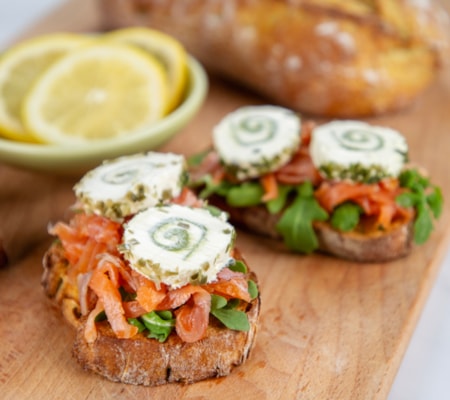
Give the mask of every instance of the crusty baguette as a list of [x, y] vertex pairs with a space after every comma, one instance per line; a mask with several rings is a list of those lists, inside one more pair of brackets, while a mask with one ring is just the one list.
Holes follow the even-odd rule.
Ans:
[[345, 0], [232, 0], [222, 1], [165, 0], [99, 0], [105, 28], [109, 29], [138, 25], [159, 29], [174, 36], [211, 71], [227, 77], [255, 90], [270, 101], [303, 112], [330, 117], [353, 117], [373, 115], [399, 109], [408, 105], [433, 81], [448, 47], [449, 20], [445, 10], [435, 1], [420, 2], [409, 0]]
[[[358, 262], [385, 262], [403, 257], [410, 253], [413, 245], [413, 225], [412, 221], [405, 223], [398, 222], [394, 224], [386, 231], [356, 232], [358, 231], [341, 232], [331, 227], [329, 223], [316, 221], [313, 226], [319, 242], [319, 250], [332, 255]], [[231, 221], [236, 225], [247, 229], [258, 234], [281, 240], [281, 236], [275, 228], [280, 218], [280, 214], [270, 214], [265, 206], [260, 205], [251, 207], [239, 208], [230, 207], [218, 195], [209, 199], [210, 203], [215, 205], [229, 213]]]
[[[106, 321], [97, 323], [97, 340], [92, 343], [87, 343], [84, 334], [86, 317], [81, 317], [76, 289], [68, 283], [66, 277], [68, 262], [64, 257], [61, 245], [56, 241], [44, 255], [42, 283], [45, 294], [59, 306], [65, 319], [78, 330], [72, 351], [73, 355], [83, 369], [94, 372], [112, 381], [138, 385], [152, 386], [174, 382], [190, 383], [209, 378], [228, 375], [233, 368], [243, 363], [249, 356], [254, 344], [260, 310], [260, 296], [248, 304], [246, 311], [250, 325], [250, 330], [245, 332], [226, 329], [216, 319], [211, 318], [206, 337], [194, 343], [185, 343], [175, 334], [171, 334], [166, 342], [162, 343], [139, 334], [130, 339], [118, 339]], [[251, 272], [251, 277], [256, 283], [256, 276]]]

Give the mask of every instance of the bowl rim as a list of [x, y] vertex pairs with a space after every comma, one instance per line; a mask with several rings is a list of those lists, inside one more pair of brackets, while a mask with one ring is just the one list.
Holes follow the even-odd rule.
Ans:
[[206, 96], [208, 88], [208, 77], [202, 65], [192, 56], [188, 54], [188, 64], [189, 84], [183, 101], [176, 109], [159, 121], [155, 122], [151, 127], [143, 129], [130, 135], [104, 140], [95, 141], [75, 145], [45, 144], [18, 142], [13, 140], [0, 138], [0, 164], [7, 164], [41, 170], [52, 170], [61, 167], [67, 168], [73, 165], [75, 170], [81, 167], [80, 163], [97, 158], [97, 165], [104, 159], [132, 153], [122, 151], [131, 147], [136, 147], [136, 153], [138, 147], [142, 146], [144, 151], [153, 149], [161, 145], [175, 135], [201, 107]]

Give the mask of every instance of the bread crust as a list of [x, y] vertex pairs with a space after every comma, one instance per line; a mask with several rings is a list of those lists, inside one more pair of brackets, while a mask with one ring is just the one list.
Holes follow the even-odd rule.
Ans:
[[117, 339], [109, 326], [108, 322], [97, 323], [98, 338], [93, 344], [87, 343], [84, 337], [84, 319], [79, 325], [73, 349], [73, 355], [80, 365], [86, 370], [94, 372], [112, 381], [138, 385], [153, 386], [169, 383], [193, 383], [205, 379], [229, 375], [234, 367], [242, 364], [249, 356], [255, 340], [260, 306], [260, 299], [250, 302], [247, 314], [250, 324], [250, 330], [245, 332], [226, 329], [214, 320], [210, 322], [205, 338], [193, 343], [182, 342], [176, 334], [171, 334], [165, 343], [160, 343], [154, 339], [149, 339], [140, 334], [130, 339]]
[[[97, 339], [92, 343], [87, 342], [84, 335], [87, 317], [82, 317], [77, 299], [76, 288], [67, 283], [66, 277], [68, 264], [60, 244], [56, 241], [46, 253], [43, 260], [44, 271], [41, 282], [45, 293], [60, 308], [65, 319], [76, 328], [76, 337], [71, 353], [84, 370], [96, 373], [111, 381], [120, 382], [137, 385], [152, 386], [175, 382], [188, 383], [215, 377], [226, 376], [237, 366], [241, 365], [249, 356], [255, 342], [261, 303], [259, 294], [244, 310], [248, 317], [250, 328], [247, 332], [229, 330], [211, 316], [205, 338], [191, 344], [184, 342], [174, 333], [169, 336], [166, 342], [162, 343], [139, 334], [129, 339], [118, 339], [106, 321], [96, 323], [97, 331]], [[251, 280], [257, 281], [255, 274], [250, 272]]]
[[247, 86], [271, 101], [302, 112], [328, 117], [357, 117], [374, 115], [400, 109], [412, 103], [434, 79], [448, 47], [449, 20], [445, 10], [432, 1], [421, 7], [411, 0], [378, 0], [371, 2], [360, 0], [337, 1], [333, 0], [243, 0], [211, 1], [101, 0], [100, 4], [106, 29], [140, 25], [158, 29], [174, 36], [211, 71]]
[[[379, 230], [367, 232], [352, 231], [348, 232], [342, 232], [332, 228], [329, 223], [316, 221], [313, 226], [319, 243], [319, 251], [356, 262], [386, 262], [406, 256], [411, 252], [413, 245], [413, 220], [406, 222], [396, 222], [386, 231]], [[275, 227], [281, 217], [281, 213], [270, 214], [266, 207], [262, 205], [242, 208], [232, 208], [221, 198], [214, 196], [209, 199], [210, 203], [228, 212], [233, 223], [258, 234], [278, 240], [283, 240]]]

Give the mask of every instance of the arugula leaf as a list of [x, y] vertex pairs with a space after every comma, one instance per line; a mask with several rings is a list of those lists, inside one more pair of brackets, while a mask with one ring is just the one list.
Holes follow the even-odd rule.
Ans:
[[216, 193], [220, 195], [225, 196], [228, 191], [232, 186], [231, 184], [225, 181], [222, 181], [218, 183], [214, 181], [210, 174], [205, 174], [199, 181], [195, 182], [195, 186], [202, 186], [203, 184], [203, 189], [199, 192], [199, 197], [203, 198], [207, 198], [212, 195]]
[[444, 200], [443, 198], [442, 191], [439, 187], [435, 187], [433, 192], [427, 196], [427, 202], [433, 214], [434, 218], [439, 218], [442, 213], [443, 209], [443, 204]]
[[363, 211], [361, 207], [358, 205], [350, 202], [346, 202], [336, 207], [333, 212], [330, 220], [332, 227], [340, 231], [347, 232], [352, 230], [356, 227], [359, 222], [360, 216]]
[[202, 163], [206, 156], [210, 153], [210, 149], [207, 149], [203, 151], [190, 156], [190, 157], [187, 158], [187, 164], [189, 167], [193, 167], [198, 166]]
[[313, 226], [313, 221], [323, 221], [328, 218], [328, 214], [318, 203], [313, 194], [313, 188], [311, 182], [306, 182], [299, 186], [297, 190], [297, 196], [289, 207], [285, 211], [276, 226], [278, 231], [282, 234], [285, 243], [291, 250], [309, 254], [318, 248], [318, 241]]
[[223, 211], [217, 207], [213, 206], [209, 204], [204, 207], [214, 216], [217, 217], [225, 213], [227, 215], [229, 214]]
[[433, 216], [436, 220], [441, 215], [443, 207], [443, 198], [441, 188], [431, 184], [428, 178], [424, 177], [415, 169], [411, 169], [403, 171], [399, 178], [401, 187], [409, 189], [409, 192], [400, 194], [396, 199], [397, 204], [406, 207], [414, 207], [416, 211], [416, 218], [414, 222], [414, 240], [417, 244], [421, 244], [427, 241], [433, 229]]
[[211, 310], [211, 313], [228, 328], [233, 330], [242, 331], [248, 331], [250, 328], [250, 326], [246, 312], [232, 309], [220, 308], [222, 309]]
[[107, 318], [105, 311], [101, 311], [100, 313], [96, 315], [95, 320], [95, 322], [100, 322], [106, 320]]
[[252, 300], [258, 297], [259, 291], [256, 283], [252, 280], [248, 280], [248, 291]]
[[227, 304], [227, 300], [222, 296], [214, 294], [211, 294], [211, 309], [219, 309], [225, 307]]
[[126, 301], [124, 302], [135, 300], [136, 296], [136, 293], [130, 293], [125, 290], [121, 285], [119, 288], [119, 292], [121, 296], [122, 301]]
[[229, 205], [235, 207], [247, 207], [257, 205], [261, 203], [261, 199], [264, 193], [262, 186], [257, 182], [245, 182], [241, 184], [231, 187], [228, 191], [226, 195], [226, 200]]
[[275, 214], [281, 211], [284, 207], [286, 203], [287, 198], [290, 192], [292, 191], [293, 187], [289, 185], [285, 185], [279, 184], [278, 187], [278, 194], [277, 198], [271, 200], [266, 203], [266, 206], [268, 210], [271, 214]]
[[239, 260], [235, 260], [235, 262], [228, 267], [231, 270], [235, 272], [247, 273], [247, 267], [243, 261]]
[[146, 328], [144, 324], [140, 322], [138, 318], [128, 318], [128, 322], [132, 325], [137, 327], [139, 333], [143, 332]]
[[214, 316], [228, 328], [233, 330], [244, 331], [248, 331], [250, 328], [250, 326], [246, 313], [242, 311], [234, 309], [236, 302], [229, 302], [223, 297], [218, 295], [212, 294], [211, 297], [211, 309], [210, 313]]
[[416, 219], [414, 223], [414, 239], [417, 244], [421, 244], [426, 242], [431, 233], [433, 229], [433, 225], [432, 220], [430, 217], [429, 211], [427, 207], [426, 201], [422, 201], [422, 202], [416, 205], [417, 215]]
[[148, 337], [156, 339], [160, 342], [164, 342], [167, 338], [173, 329], [175, 325], [175, 319], [170, 311], [153, 311], [143, 315], [139, 317], [141, 321], [149, 332]]

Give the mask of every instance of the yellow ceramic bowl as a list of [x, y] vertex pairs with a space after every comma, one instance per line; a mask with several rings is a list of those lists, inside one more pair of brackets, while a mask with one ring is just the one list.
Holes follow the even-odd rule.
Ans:
[[34, 170], [48, 172], [55, 174], [75, 174], [82, 173], [100, 164], [103, 160], [129, 154], [156, 149], [178, 133], [195, 115], [202, 105], [207, 93], [208, 81], [206, 73], [199, 62], [190, 56], [189, 61], [189, 84], [184, 101], [171, 113], [153, 125], [150, 129], [131, 135], [78, 146], [47, 145], [41, 144], [22, 143], [0, 138], [0, 163], [3, 163]]

